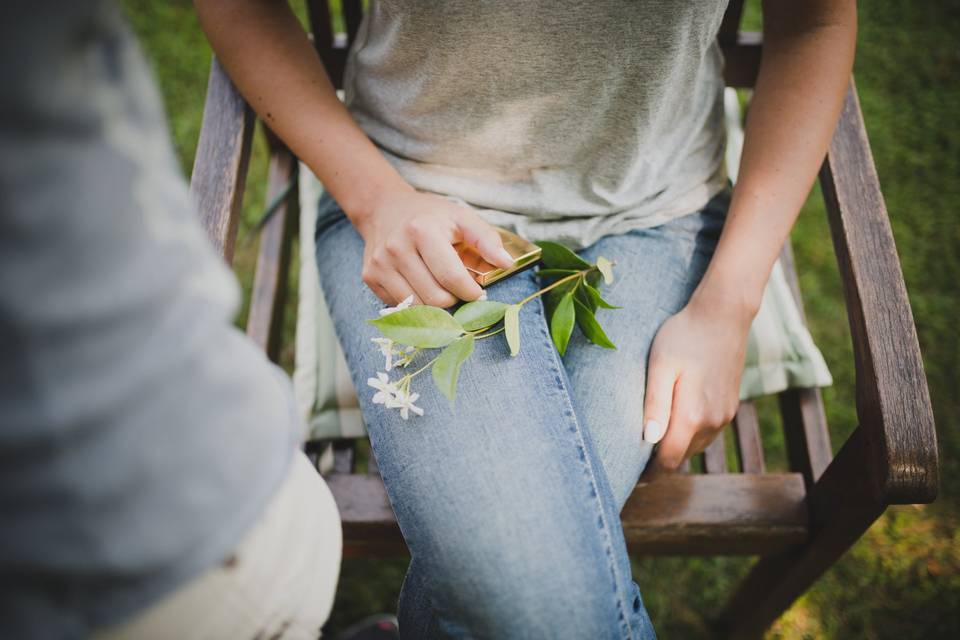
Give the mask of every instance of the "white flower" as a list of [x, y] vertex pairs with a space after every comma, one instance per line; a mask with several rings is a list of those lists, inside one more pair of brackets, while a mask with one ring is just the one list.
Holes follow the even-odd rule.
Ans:
[[393, 367], [393, 357], [395, 353], [394, 341], [388, 338], [377, 337], [370, 340], [378, 345], [381, 353], [386, 358], [385, 367], [385, 371], [391, 371]]
[[[385, 358], [385, 370], [390, 371], [396, 367], [404, 367], [411, 363], [415, 354], [416, 349], [412, 346], [404, 346], [396, 344], [392, 339], [387, 338], [377, 337], [370, 340], [378, 345], [379, 351]], [[397, 357], [396, 361], [393, 360]]]
[[413, 301], [413, 293], [405, 299], [395, 307], [388, 307], [380, 310], [379, 313], [380, 317], [385, 316], [395, 312], [403, 310], [410, 307]]
[[421, 417], [424, 413], [422, 408], [418, 407], [413, 404], [419, 397], [419, 393], [408, 393], [399, 389], [395, 397], [395, 401], [394, 408], [399, 408], [402, 419], [407, 420], [409, 416], [409, 410]]
[[397, 346], [394, 351], [394, 355], [399, 358], [393, 363], [395, 367], [406, 367], [412, 362], [414, 357], [416, 354], [416, 348], [412, 346], [403, 347]]
[[397, 390], [396, 384], [390, 381], [386, 373], [378, 372], [376, 378], [368, 378], [367, 385], [377, 390], [372, 399], [374, 404], [383, 404], [389, 408], [395, 407]]

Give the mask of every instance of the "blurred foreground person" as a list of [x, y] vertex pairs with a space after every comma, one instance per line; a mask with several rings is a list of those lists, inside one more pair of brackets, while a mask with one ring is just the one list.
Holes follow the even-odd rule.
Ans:
[[237, 283], [203, 236], [174, 157], [151, 76], [117, 10], [107, 2], [6, 2], [0, 30], [0, 463], [0, 638], [136, 637], [185, 638], [316, 637], [331, 608], [341, 554], [340, 524], [331, 494], [298, 448], [302, 433], [289, 382], [231, 323], [239, 298]]

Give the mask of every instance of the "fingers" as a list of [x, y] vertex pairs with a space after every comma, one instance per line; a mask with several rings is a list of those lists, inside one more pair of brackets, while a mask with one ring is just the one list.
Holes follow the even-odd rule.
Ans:
[[[413, 288], [416, 295], [420, 301], [426, 304], [439, 307], [448, 307], [457, 302], [458, 298], [450, 292], [450, 287], [438, 282], [434, 275], [435, 271], [426, 264], [417, 250], [411, 247], [409, 253], [400, 260], [399, 268], [402, 275]], [[465, 273], [464, 274], [471, 283], [475, 284]]]
[[705, 381], [695, 376], [688, 378], [681, 375], [676, 382], [667, 430], [659, 445], [656, 457], [656, 465], [667, 470], [676, 470], [684, 461], [699, 453], [703, 452], [712, 441], [721, 434], [723, 427], [732, 415], [719, 408], [719, 403], [711, 400], [709, 394], [703, 394]]
[[681, 385], [677, 383], [665, 434], [660, 442], [656, 457], [656, 463], [662, 468], [669, 470], [676, 470], [686, 458], [698, 426], [690, 410], [691, 403], [689, 399], [685, 397], [685, 392]]
[[656, 444], [662, 440], [666, 432], [671, 415], [671, 408], [673, 403], [675, 383], [677, 378], [676, 370], [672, 367], [654, 357], [650, 361], [647, 373], [647, 379], [644, 400], [643, 425], [643, 440], [652, 444]]
[[498, 267], [506, 269], [512, 266], [514, 262], [513, 257], [504, 249], [501, 237], [495, 228], [471, 212], [469, 216], [461, 215], [458, 222], [462, 240], [467, 244], [473, 246], [486, 261]]
[[380, 296], [387, 304], [394, 305], [398, 304], [412, 294], [414, 295], [414, 303], [417, 304], [423, 302], [417, 298], [416, 293], [404, 277], [399, 272], [395, 271], [386, 271], [379, 274], [375, 284], [387, 293], [387, 300]]
[[428, 243], [420, 247], [420, 255], [439, 285], [460, 299], [465, 300], [476, 300], [482, 295], [482, 288], [473, 280], [453, 246], [447, 241], [442, 240]]

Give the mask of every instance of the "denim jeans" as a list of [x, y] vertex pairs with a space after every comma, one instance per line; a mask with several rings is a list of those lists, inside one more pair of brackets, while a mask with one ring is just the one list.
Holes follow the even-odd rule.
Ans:
[[[656, 227], [605, 237], [579, 253], [592, 263], [599, 254], [616, 262], [614, 284], [602, 288], [603, 296], [622, 310], [600, 310], [598, 317], [617, 350], [609, 350], [590, 344], [576, 330], [562, 359], [552, 344], [540, 297], [523, 307], [520, 316], [521, 351], [513, 358], [501, 336], [479, 341], [461, 373], [454, 407], [436, 388], [428, 374], [416, 377], [412, 386], [426, 415], [403, 421], [396, 410], [373, 404], [366, 380], [384, 368], [383, 358], [371, 340], [380, 333], [365, 320], [377, 317], [384, 305], [361, 280], [363, 241], [332, 199], [322, 197], [317, 227], [317, 260], [324, 294], [356, 388], [377, 462], [412, 559], [398, 603], [401, 633], [404, 638], [655, 638], [632, 571], [618, 514], [650, 457], [652, 447], [641, 439], [647, 352], [660, 325], [685, 306], [710, 260], [724, 221], [729, 197], [722, 192], [701, 211]], [[524, 271], [488, 287], [488, 299], [514, 303], [540, 289], [534, 270]]]

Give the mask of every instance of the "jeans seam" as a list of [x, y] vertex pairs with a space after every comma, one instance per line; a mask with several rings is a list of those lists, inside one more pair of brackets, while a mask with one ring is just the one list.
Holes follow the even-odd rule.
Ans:
[[[604, 528], [603, 534], [606, 554], [611, 572], [617, 582], [617, 589], [619, 593], [619, 584], [622, 580], [613, 557], [613, 547], [609, 523], [602, 507], [599, 489], [595, 471], [589, 457], [585, 455], [582, 463], [586, 468], [588, 472], [593, 491], [596, 497], [594, 501]], [[586, 451], [585, 441], [580, 423], [570, 398], [570, 390], [565, 387], [562, 376], [560, 376], [560, 383], [563, 399], [569, 412], [570, 420], [575, 429], [579, 445]], [[626, 631], [626, 639], [633, 640], [633, 635], [627, 612], [624, 607], [622, 599], [618, 593], [615, 600], [622, 619], [621, 632]], [[564, 367], [551, 340], [541, 326], [541, 334], [547, 337], [548, 348], [553, 362], [553, 370], [556, 374], [560, 374], [559, 367]], [[542, 298], [538, 296], [537, 301], [540, 314], [544, 319], [546, 325], [546, 316]]]

